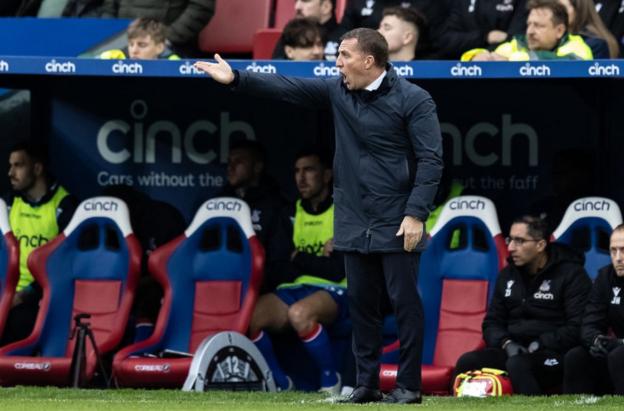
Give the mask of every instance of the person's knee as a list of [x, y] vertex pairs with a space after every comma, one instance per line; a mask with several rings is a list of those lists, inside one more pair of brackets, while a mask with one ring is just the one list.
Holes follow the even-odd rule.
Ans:
[[524, 355], [516, 355], [508, 358], [505, 364], [507, 372], [511, 375], [522, 375], [527, 373], [531, 371], [531, 363], [529, 359]]
[[456, 373], [459, 373], [479, 368], [477, 358], [477, 354], [473, 351], [469, 351], [471, 352], [467, 352], [460, 356], [456, 363], [455, 370]]
[[309, 328], [314, 319], [313, 313], [309, 309], [305, 304], [295, 303], [289, 307], [288, 312], [288, 318], [289, 322], [294, 329], [298, 332], [303, 332], [310, 331], [306, 329]]

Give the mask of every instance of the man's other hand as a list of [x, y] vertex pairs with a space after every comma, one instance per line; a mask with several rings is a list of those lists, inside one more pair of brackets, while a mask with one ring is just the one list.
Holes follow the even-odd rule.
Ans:
[[404, 251], [410, 252], [414, 250], [421, 239], [423, 232], [423, 222], [411, 216], [405, 216], [396, 235], [398, 237], [402, 235], [404, 236]]
[[214, 56], [216, 63], [201, 61], [195, 62], [194, 66], [198, 69], [203, 71], [212, 77], [216, 81], [223, 84], [229, 84], [233, 82], [235, 77], [234, 73], [230, 65], [226, 61], [221, 58], [219, 54], [215, 54]]

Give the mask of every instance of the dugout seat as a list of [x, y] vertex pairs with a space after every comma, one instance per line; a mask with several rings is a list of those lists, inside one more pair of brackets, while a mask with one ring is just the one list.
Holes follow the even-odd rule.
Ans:
[[610, 263], [609, 241], [612, 230], [623, 222], [619, 206], [612, 200], [600, 197], [585, 197], [572, 202], [568, 207], [561, 222], [552, 235], [551, 240], [567, 244], [584, 253], [585, 257], [585, 269], [591, 278], [595, 280], [599, 269]]
[[270, 28], [268, 29], [263, 29], [259, 30], [254, 34], [253, 45], [253, 60], [267, 60], [271, 59], [276, 45], [282, 33], [281, 29], [274, 29]]
[[198, 37], [198, 45], [200, 50], [205, 52], [236, 53], [252, 53], [253, 37], [257, 30], [269, 27], [272, 0], [228, 0], [226, 1], [217, 1], [215, 7], [215, 13], [213, 17], [200, 33]]
[[[506, 265], [507, 250], [499, 225], [495, 207], [491, 200], [476, 196], [461, 196], [453, 199], [446, 204], [429, 236], [427, 248], [421, 257], [418, 284], [424, 308], [425, 320], [422, 378], [422, 392], [429, 394], [449, 394], [450, 378], [457, 359], [465, 352], [483, 347], [481, 325], [499, 270]], [[388, 391], [395, 387], [397, 366], [393, 364], [383, 364], [380, 373], [382, 390]], [[400, 341], [383, 349], [387, 353], [390, 349], [399, 349]]]
[[19, 279], [19, 244], [12, 232], [10, 227], [7, 207], [5, 201], [0, 198], [0, 234], [2, 238], [0, 240], [0, 337], [2, 335], [14, 295], [16, 286]]
[[[95, 197], [84, 201], [79, 205], [66, 229], [53, 240], [33, 251], [28, 259], [28, 266], [43, 292], [39, 311], [33, 331], [26, 339], [12, 343], [0, 349], [0, 384], [5, 385], [25, 384], [32, 385], [69, 385], [70, 373], [75, 339], [71, 339], [73, 318], [78, 314], [91, 314], [90, 323], [100, 354], [110, 353], [122, 340], [140, 273], [141, 248], [132, 231], [127, 206], [123, 201], [112, 197]], [[87, 341], [85, 376], [87, 381], [93, 377], [97, 361], [94, 349]]]
[[187, 376], [192, 359], [192, 354], [204, 339], [222, 331], [235, 331], [246, 334], [261, 283], [264, 261], [264, 249], [253, 231], [249, 206], [239, 199], [223, 197], [207, 201], [200, 208], [185, 233], [154, 251], [147, 262], [150, 272], [164, 289], [163, 303], [152, 336], [145, 340], [127, 347], [118, 352], [113, 361], [113, 374], [120, 385], [138, 387], [182, 387]]

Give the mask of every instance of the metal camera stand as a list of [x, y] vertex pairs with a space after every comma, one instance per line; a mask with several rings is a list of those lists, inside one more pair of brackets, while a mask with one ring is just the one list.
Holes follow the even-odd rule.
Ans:
[[86, 338], [88, 337], [94, 350], [96, 356], [96, 360], [108, 388], [111, 386], [93, 333], [88, 322], [83, 322], [83, 320], [91, 318], [90, 314], [83, 313], [77, 314], [74, 318], [74, 328], [69, 338], [70, 340], [76, 338], [72, 359], [71, 368], [72, 388], [78, 388], [82, 387], [86, 379], [85, 371], [86, 365]]

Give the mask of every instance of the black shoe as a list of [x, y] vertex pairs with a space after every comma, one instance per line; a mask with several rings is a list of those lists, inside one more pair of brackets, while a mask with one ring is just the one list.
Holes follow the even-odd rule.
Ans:
[[345, 403], [352, 403], [359, 404], [364, 403], [377, 402], [382, 400], [382, 396], [381, 392], [377, 389], [372, 389], [364, 386], [360, 386], [355, 389], [347, 398], [341, 401]]
[[384, 403], [409, 404], [414, 403], [418, 404], [422, 403], [422, 397], [420, 391], [412, 391], [402, 388], [396, 388], [388, 394], [382, 401]]

